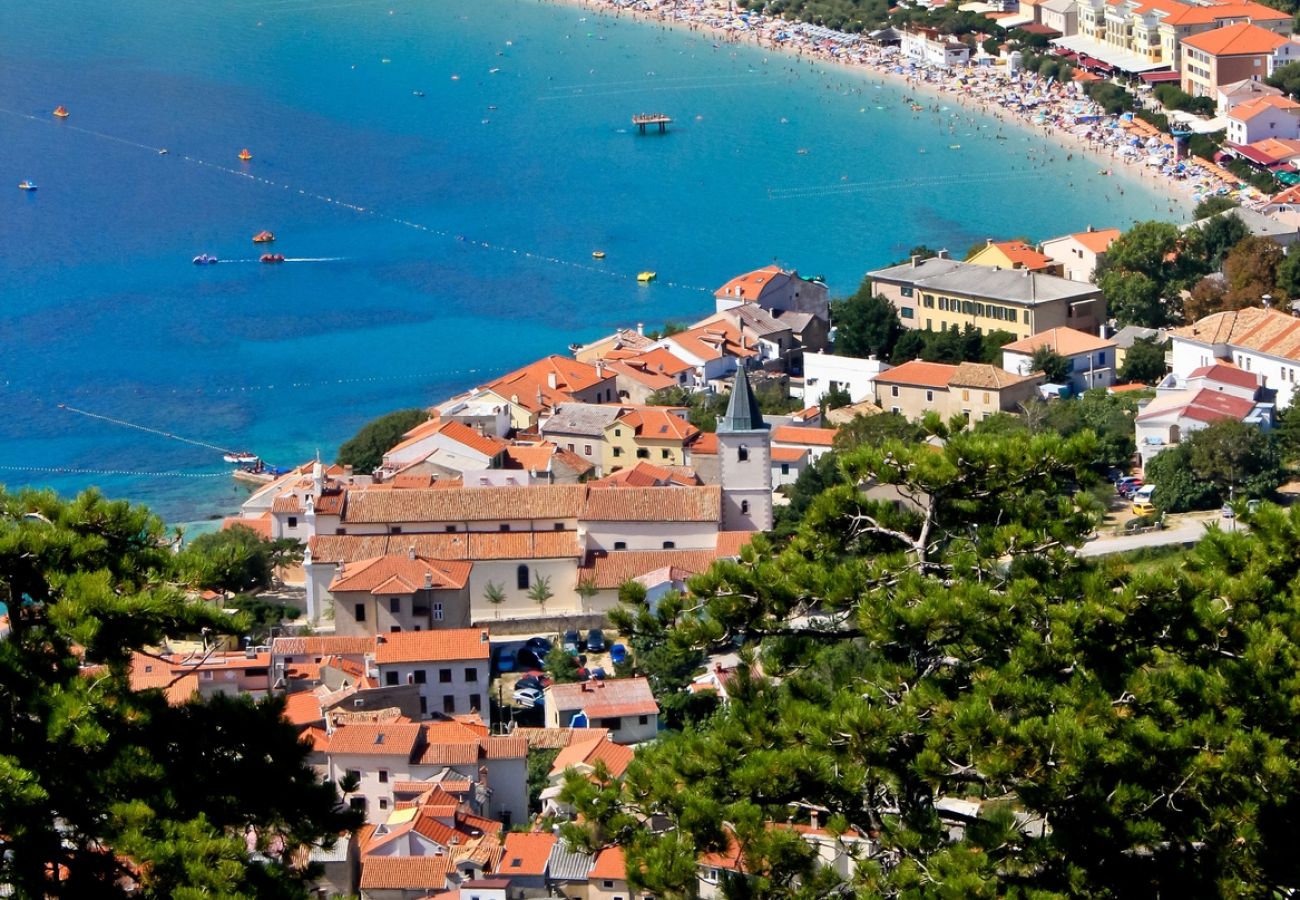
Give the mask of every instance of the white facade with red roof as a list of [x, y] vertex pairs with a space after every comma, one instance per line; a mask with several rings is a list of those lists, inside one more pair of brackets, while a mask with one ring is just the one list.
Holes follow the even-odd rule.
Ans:
[[657, 735], [659, 708], [647, 679], [636, 678], [597, 680], [572, 684], [553, 684], [545, 689], [544, 707], [547, 727], [556, 728], [575, 727], [574, 720], [595, 727], [608, 729], [610, 741], [620, 744], [635, 744], [652, 739]]
[[1227, 114], [1227, 140], [1239, 144], [1250, 144], [1266, 138], [1289, 140], [1300, 138], [1300, 104], [1286, 96], [1264, 96], [1240, 104]]
[[414, 684], [420, 692], [421, 712], [425, 714], [476, 715], [486, 724], [489, 720], [490, 647], [488, 629], [465, 628], [428, 631], [406, 631], [376, 635], [375, 661], [380, 685], [387, 686]]
[[1272, 400], [1279, 411], [1291, 406], [1300, 377], [1300, 319], [1273, 309], [1249, 308], [1215, 314], [1170, 331], [1173, 375], [1188, 378], [1193, 371], [1220, 361], [1230, 363], [1237, 368], [1259, 376], [1264, 388], [1273, 392]]
[[1117, 228], [1096, 229], [1089, 225], [1084, 231], [1046, 240], [1040, 245], [1042, 252], [1056, 263], [1062, 276], [1070, 280], [1082, 282], [1091, 282], [1099, 265], [1105, 258], [1106, 253], [1112, 243], [1120, 237], [1121, 231]]
[[733, 278], [715, 292], [716, 312], [722, 312], [746, 303], [753, 303], [770, 312], [804, 312], [829, 320], [828, 289], [821, 281], [804, 279], [794, 270], [784, 270], [773, 264]]
[[1172, 373], [1157, 388], [1157, 397], [1140, 404], [1135, 420], [1135, 439], [1143, 466], [1162, 451], [1181, 442], [1187, 435], [1218, 421], [1229, 420], [1243, 422], [1267, 431], [1273, 427], [1275, 406], [1261, 398], [1265, 392], [1262, 379], [1257, 375], [1224, 363], [1216, 362], [1193, 370], [1186, 378]]
[[1115, 382], [1116, 341], [1066, 327], [1058, 327], [1041, 332], [1003, 346], [1002, 369], [1020, 375], [1030, 375], [1033, 371], [1032, 358], [1044, 346], [1063, 358], [1069, 365], [1069, 384], [1076, 394], [1094, 388], [1106, 388]]

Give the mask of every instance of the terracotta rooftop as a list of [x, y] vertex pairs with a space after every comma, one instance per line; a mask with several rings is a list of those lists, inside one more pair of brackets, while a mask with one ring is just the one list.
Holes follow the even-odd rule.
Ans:
[[402, 857], [370, 856], [365, 858], [361, 867], [360, 888], [364, 891], [389, 890], [399, 891], [430, 891], [441, 890], [446, 887], [448, 872], [453, 862], [445, 856]]
[[894, 384], [925, 387], [946, 390], [950, 379], [957, 367], [954, 365], [913, 360], [882, 372], [875, 377], [875, 384]]
[[320, 698], [312, 691], [300, 691], [286, 695], [284, 718], [292, 724], [302, 726], [324, 721], [324, 714], [322, 710]]
[[[614, 379], [613, 373], [599, 370], [596, 366], [558, 355], [552, 355], [501, 377], [484, 386], [501, 397], [531, 412], [537, 412], [573, 400], [577, 394]], [[555, 386], [550, 386], [553, 379]]]
[[782, 463], [796, 463], [802, 461], [810, 452], [806, 447], [785, 447], [773, 446], [771, 452], [771, 458], [773, 462]]
[[706, 571], [720, 555], [716, 551], [704, 550], [630, 550], [591, 555], [579, 572], [580, 578], [591, 580], [598, 589], [613, 589], [630, 580], [668, 566], [696, 574]]
[[330, 592], [366, 592], [374, 595], [397, 594], [412, 594], [420, 590], [461, 589], [467, 584], [472, 567], [472, 563], [461, 561], [443, 561], [423, 558], [406, 553], [398, 553], [347, 564], [340, 570], [329, 587]]
[[793, 273], [787, 273], [773, 265], [755, 270], [733, 278], [715, 292], [715, 298], [738, 298], [747, 302], [757, 301], [764, 292], [780, 286], [788, 282]]
[[397, 491], [349, 490], [343, 523], [461, 522], [492, 520], [555, 519], [576, 518], [587, 489], [581, 485], [496, 486]]
[[1114, 348], [1116, 345], [1114, 340], [1100, 338], [1089, 333], [1066, 327], [1056, 327], [1013, 342], [1002, 346], [1002, 350], [1025, 354], [1032, 354], [1041, 347], [1048, 347], [1061, 356], [1068, 357], [1080, 354]]
[[644, 439], [680, 442], [687, 441], [700, 430], [684, 418], [671, 413], [662, 408], [650, 407], [638, 407], [625, 414], [606, 428], [622, 426], [631, 428], [637, 437]]
[[417, 632], [396, 632], [376, 636], [376, 662], [380, 665], [420, 662], [488, 659], [489, 655], [488, 633], [486, 629], [470, 628], [466, 629], [440, 629]]
[[606, 848], [599, 851], [595, 858], [594, 864], [589, 874], [589, 879], [608, 880], [626, 880], [626, 867], [624, 855], [622, 848], [616, 846]]
[[742, 347], [740, 329], [730, 319], [705, 324], [671, 335], [666, 339], [691, 356], [706, 361], [725, 357], [747, 358], [758, 354], [755, 348], [756, 338], [752, 333], [744, 335], [744, 342]]
[[1254, 390], [1262, 386], [1263, 380], [1258, 374], [1245, 371], [1233, 365], [1228, 365], [1221, 362], [1216, 363], [1195, 369], [1188, 375], [1188, 379], [1197, 378], [1204, 378], [1210, 381], [1233, 385]]
[[376, 723], [372, 724], [352, 724], [338, 728], [329, 736], [329, 753], [334, 754], [363, 755], [395, 755], [409, 758], [421, 737], [421, 725], [414, 723]]
[[1286, 96], [1276, 96], [1268, 95], [1237, 105], [1228, 113], [1228, 117], [1241, 121], [1248, 121], [1256, 116], [1271, 110], [1295, 111], [1300, 110], [1300, 104]]
[[277, 637], [272, 640], [271, 649], [272, 656], [306, 656], [316, 658], [332, 655], [364, 656], [374, 650], [374, 636], [306, 636], [304, 637]]
[[692, 455], [718, 455], [718, 440], [715, 432], [701, 432], [689, 443], [688, 447]]
[[691, 469], [684, 467], [661, 467], [643, 460], [632, 467], [620, 470], [599, 480], [587, 483], [592, 487], [660, 487], [669, 485], [688, 486], [700, 486], [700, 480]]
[[774, 444], [790, 444], [800, 446], [816, 446], [829, 447], [833, 445], [837, 429], [799, 426], [782, 425], [774, 428], [772, 432], [772, 440]]
[[1184, 46], [1193, 48], [1214, 56], [1255, 55], [1270, 54], [1279, 47], [1287, 43], [1287, 38], [1254, 24], [1245, 22], [1227, 26], [1187, 37], [1182, 42]]
[[[1032, 270], [1046, 269], [1054, 265], [1053, 260], [1022, 241], [1013, 240], [1011, 241], [995, 242], [991, 241], [987, 244], [985, 249], [993, 248], [998, 251], [1017, 268]], [[985, 251], [981, 250], [976, 259]]]
[[367, 535], [317, 535], [309, 542], [316, 562], [353, 562], [379, 555], [408, 552], [413, 547], [417, 555], [428, 559], [477, 561], [496, 559], [546, 559], [576, 557], [580, 555], [577, 532], [570, 530], [541, 531], [426, 533]]
[[541, 876], [546, 874], [547, 861], [558, 837], [551, 832], [533, 833], [512, 832], [506, 835], [504, 850], [498, 874], [504, 877], [519, 876]]
[[1300, 362], [1300, 320], [1277, 310], [1250, 308], [1211, 315], [1192, 324], [1171, 330], [1170, 334], [1176, 338], [1191, 340], [1204, 344], [1226, 344], [1233, 347], [1253, 350], [1276, 357]]
[[1190, 390], [1158, 397], [1141, 410], [1135, 418], [1140, 421], [1172, 414], [1208, 423], [1224, 419], [1243, 420], [1255, 409], [1255, 401], [1234, 396], [1209, 388]]
[[585, 521], [699, 522], [720, 522], [721, 489], [715, 485], [705, 486], [656, 487], [643, 488], [627, 487], [616, 490], [591, 489], [580, 518]]
[[996, 366], [980, 363], [963, 362], [959, 364], [949, 381], [950, 386], [969, 387], [987, 390], [999, 390], [1026, 382], [1035, 380], [1040, 376], [1034, 375], [1020, 375], [1008, 372]]
[[583, 743], [573, 743], [562, 749], [553, 762], [551, 770], [552, 775], [562, 773], [569, 767], [582, 767], [594, 768], [597, 762], [603, 762], [613, 778], [622, 777], [636, 752], [630, 747], [617, 744], [609, 740], [607, 734]]
[[554, 684], [546, 688], [546, 704], [560, 710], [583, 710], [591, 719], [632, 715], [658, 715], [659, 708], [647, 679], [643, 677], [637, 677], [566, 684]]

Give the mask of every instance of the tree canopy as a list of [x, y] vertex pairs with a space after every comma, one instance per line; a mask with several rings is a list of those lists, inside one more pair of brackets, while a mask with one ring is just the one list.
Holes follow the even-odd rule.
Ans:
[[[1139, 572], [1075, 555], [1100, 513], [1085, 487], [1099, 448], [1086, 430], [1068, 439], [1052, 433], [952, 434], [942, 449], [893, 441], [840, 454], [841, 479], [813, 500], [787, 543], [757, 537], [737, 562], [722, 562], [689, 582], [692, 597], [670, 613], [659, 640], [682, 651], [745, 647], [725, 705], [704, 722], [641, 750], [621, 782], [574, 778], [564, 788], [583, 818], [563, 829], [567, 839], [586, 847], [617, 843], [627, 848], [633, 887], [667, 897], [691, 894], [701, 852], [735, 852], [746, 878], [735, 887], [748, 897], [1015, 897], [1288, 896], [1300, 883], [1300, 863], [1290, 846], [1300, 802], [1300, 722], [1291, 710], [1300, 691], [1300, 582], [1300, 513], [1264, 506], [1252, 520], [1253, 534], [1212, 532], [1180, 565]], [[866, 841], [851, 882], [838, 887], [784, 823], [807, 823], [813, 810], [833, 835], [851, 828]]]
[[1282, 456], [1276, 440], [1255, 426], [1229, 419], [1222, 420], [1183, 436], [1180, 442], [1160, 452], [1146, 466], [1146, 480], [1156, 486], [1152, 500], [1159, 508], [1171, 512], [1211, 509], [1234, 497], [1263, 498], [1272, 493], [1284, 480]]
[[1167, 372], [1163, 346], [1154, 339], [1137, 338], [1125, 354], [1124, 361], [1119, 370], [1118, 375], [1120, 381], [1126, 383], [1138, 382], [1154, 384], [1164, 378]]
[[371, 472], [380, 466], [384, 454], [402, 440], [403, 435], [429, 418], [428, 411], [421, 409], [406, 409], [392, 412], [379, 417], [366, 424], [350, 439], [340, 447], [336, 462], [341, 465], [350, 465], [358, 472]]
[[903, 330], [896, 310], [886, 298], [871, 295], [870, 279], [865, 279], [855, 294], [832, 304], [832, 317], [836, 328], [835, 351], [838, 355], [864, 358], [873, 355], [887, 360]]
[[173, 585], [178, 561], [166, 546], [163, 522], [140, 507], [106, 500], [92, 490], [68, 502], [48, 493], [0, 494], [0, 598], [7, 606], [11, 632], [0, 643], [0, 772], [0, 880], [24, 897], [264, 898], [306, 897], [302, 873], [294, 869], [294, 854], [305, 845], [332, 841], [359, 821], [342, 808], [335, 785], [318, 782], [306, 762], [309, 750], [282, 716], [283, 701], [218, 696], [173, 704], [162, 689], [131, 690], [130, 668], [164, 638], [241, 632], [245, 623], [190, 600]]

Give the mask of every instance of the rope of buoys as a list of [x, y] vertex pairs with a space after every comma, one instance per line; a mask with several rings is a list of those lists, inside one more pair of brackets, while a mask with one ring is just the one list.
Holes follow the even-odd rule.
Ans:
[[104, 470], [74, 467], [50, 466], [28, 466], [0, 464], [0, 471], [78, 475], [150, 477], [201, 478], [227, 478], [230, 472], [193, 473], [189, 472], [169, 471]]
[[58, 404], [58, 408], [90, 418], [133, 429], [225, 454], [233, 454], [239, 452], [234, 450], [199, 440], [188, 438], [148, 426], [135, 423], [113, 417], [84, 410], [64, 404]]

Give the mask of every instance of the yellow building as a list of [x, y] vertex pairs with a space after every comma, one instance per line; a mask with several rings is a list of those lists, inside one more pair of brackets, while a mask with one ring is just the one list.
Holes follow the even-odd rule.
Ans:
[[1062, 274], [1055, 262], [1049, 257], [1023, 242], [1017, 240], [998, 242], [988, 239], [987, 244], [966, 260], [972, 264], [1007, 269], [1020, 269], [1056, 275]]
[[937, 258], [920, 260], [868, 273], [874, 295], [886, 298], [897, 308], [904, 327], [929, 330], [963, 329], [968, 323], [983, 333], [1001, 329], [1021, 338], [1049, 329], [1064, 326], [1093, 333], [1106, 318], [1106, 304], [1099, 288], [1091, 283], [1070, 281], [1056, 276], [1023, 270], [1009, 270]]
[[681, 466], [686, 464], [685, 445], [700, 431], [685, 419], [685, 410], [666, 407], [637, 407], [631, 409], [604, 428], [605, 438], [603, 450], [603, 470], [606, 475], [634, 466], [638, 461], [647, 461], [659, 466]]

